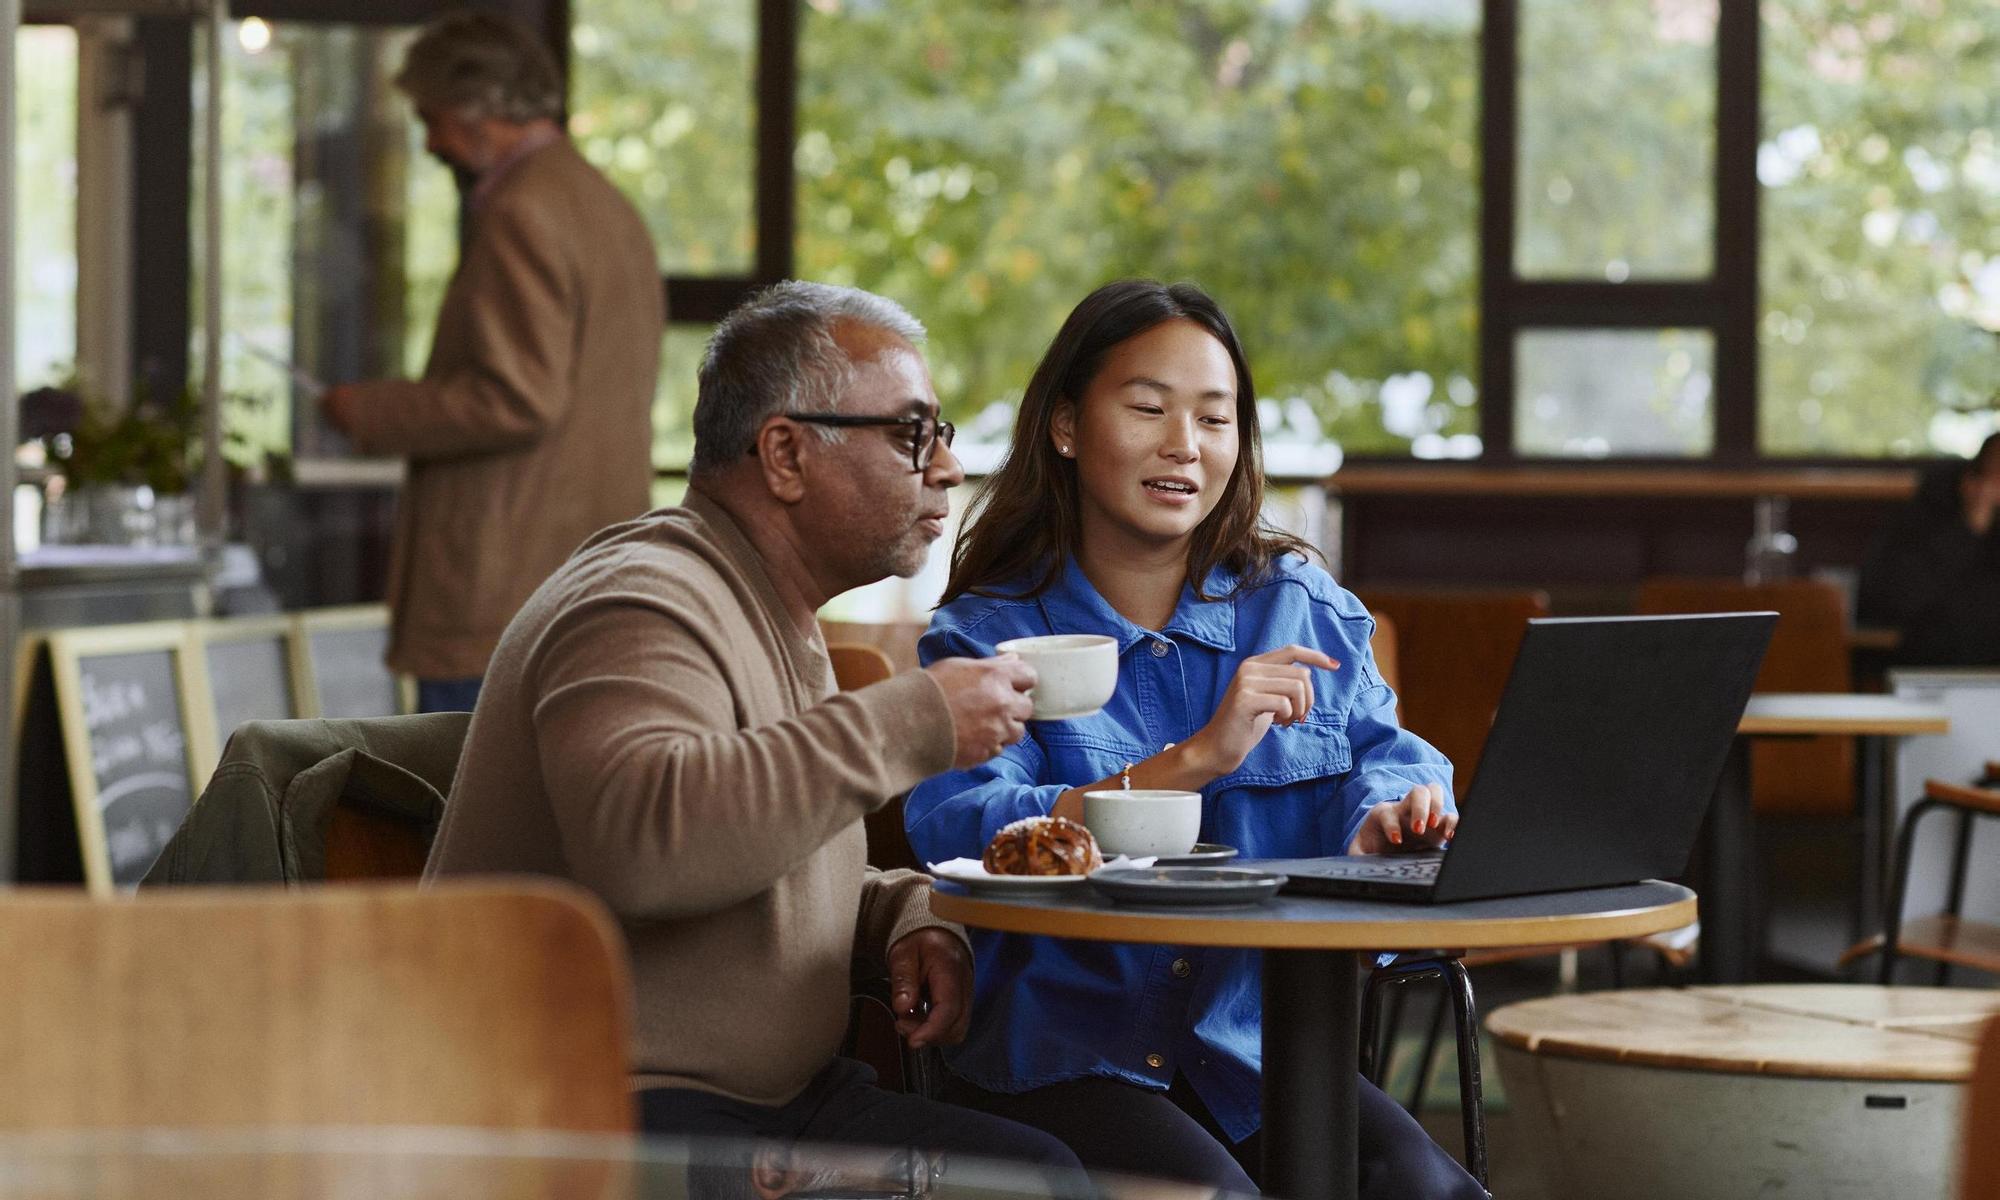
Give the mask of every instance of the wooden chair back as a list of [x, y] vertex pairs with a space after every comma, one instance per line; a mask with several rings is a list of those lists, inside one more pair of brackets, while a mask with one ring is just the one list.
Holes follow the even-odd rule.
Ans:
[[330, 881], [416, 879], [422, 876], [434, 832], [431, 828], [353, 804], [343, 803], [334, 806], [325, 831], [324, 848], [325, 880]]
[[1973, 1071], [1967, 1086], [1962, 1121], [1961, 1153], [1958, 1194], [1965, 1200], [1987, 1200], [2000, 1195], [2000, 1140], [1993, 1132], [2000, 1127], [2000, 1017], [1986, 1023], [1982, 1033]]
[[860, 643], [835, 643], [826, 645], [837, 687], [841, 690], [854, 690], [892, 677], [897, 671], [887, 653], [874, 646]]
[[1398, 694], [1398, 711], [1400, 717], [1401, 709], [1400, 693], [1401, 689], [1398, 650], [1398, 635], [1395, 622], [1388, 614], [1380, 612], [1370, 612], [1377, 626], [1370, 640], [1370, 646], [1377, 668], [1385, 683]]
[[164, 889], [108, 902], [65, 891], [22, 891], [0, 898], [0, 960], [14, 965], [0, 991], [0, 1130], [321, 1126], [442, 1126], [624, 1133], [634, 1124], [629, 1087], [631, 982], [616, 927], [596, 899], [566, 884]]
[[1547, 594], [1532, 590], [1446, 591], [1364, 588], [1356, 593], [1379, 620], [1386, 615], [1395, 635], [1395, 659], [1401, 682], [1399, 711], [1403, 724], [1445, 754], [1454, 764], [1454, 788], [1461, 796], [1474, 776], [1488, 730], [1529, 618], [1548, 615]]
[[836, 643], [870, 645], [883, 652], [897, 671], [911, 670], [919, 668], [918, 642], [929, 626], [925, 621], [874, 623], [823, 621], [819, 623], [823, 637], [829, 646]]
[[[903, 825], [903, 797], [897, 796], [864, 818], [868, 847], [867, 862], [883, 870], [919, 867]], [[887, 679], [896, 673], [895, 665], [884, 651], [871, 644], [834, 642], [827, 645], [837, 684], [841, 690], [852, 690]], [[914, 657], [914, 640], [910, 650]]]
[[[1769, 610], [1780, 614], [1754, 688], [1758, 692], [1845, 692], [1853, 689], [1846, 639], [1845, 600], [1838, 586], [1821, 580], [1798, 579], [1751, 586], [1736, 580], [1663, 578], [1644, 581], [1635, 597], [1635, 611], [1644, 614]], [[1752, 744], [1753, 808], [1762, 811], [1841, 816], [1853, 812], [1853, 739], [1840, 736], [1782, 740], [1760, 739]]]

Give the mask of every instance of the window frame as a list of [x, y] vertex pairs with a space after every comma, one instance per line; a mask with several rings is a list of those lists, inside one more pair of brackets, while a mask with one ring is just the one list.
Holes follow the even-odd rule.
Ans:
[[[1699, 467], [1887, 465], [1936, 461], [1938, 457], [1770, 456], [1758, 446], [1760, 190], [1755, 165], [1761, 136], [1761, 4], [1717, 0], [1713, 267], [1705, 279], [1611, 283], [1598, 280], [1522, 279], [1514, 272], [1518, 156], [1520, 0], [1481, 0], [1478, 342], [1480, 462], [1607, 466], [1676, 463]], [[1532, 328], [1627, 329], [1667, 327], [1703, 329], [1714, 338], [1713, 450], [1706, 456], [1576, 458], [1521, 454], [1515, 446], [1515, 334]], [[134, 134], [134, 183], [150, 200], [135, 211], [134, 294], [156, 298], [134, 310], [133, 361], [143, 373], [184, 379], [190, 314], [173, 281], [186, 278], [189, 249], [186, 166], [191, 148], [191, 24], [183, 18], [143, 17], [137, 23], [151, 98], [141, 106]], [[798, 187], [794, 168], [802, 17], [797, 0], [756, 0], [754, 252], [750, 274], [664, 275], [672, 324], [711, 326], [755, 290], [793, 275]], [[394, 25], [418, 24], [456, 5], [449, 0], [239, 0], [231, 16]], [[490, 0], [486, 6], [504, 9], [544, 30], [567, 76], [571, 0]], [[1389, 464], [1417, 461], [1402, 455], [1353, 454], [1348, 461]]]
[[[1519, 462], [1578, 466], [1674, 463], [1744, 466], [1765, 461], [1757, 445], [1759, 192], [1755, 169], [1760, 129], [1760, 5], [1719, 0], [1715, 57], [1716, 121], [1713, 179], [1714, 232], [1711, 272], [1703, 279], [1617, 283], [1592, 280], [1522, 279], [1516, 272], [1520, 0], [1483, 0], [1481, 63], [1481, 172], [1479, 385], [1481, 462], [1496, 465]], [[1647, 329], [1668, 327], [1707, 330], [1714, 343], [1713, 450], [1706, 456], [1614, 456], [1588, 459], [1517, 452], [1515, 437], [1516, 336], [1523, 331], [1546, 329]]]

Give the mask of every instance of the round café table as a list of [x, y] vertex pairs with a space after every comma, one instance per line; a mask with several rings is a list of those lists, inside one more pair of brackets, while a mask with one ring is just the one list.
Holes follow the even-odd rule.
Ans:
[[[1088, 887], [1055, 896], [975, 896], [952, 884], [938, 884], [930, 901], [935, 915], [971, 927], [1007, 932], [1118, 942], [1251, 948], [1263, 950], [1262, 1086], [1264, 1189], [1273, 1196], [1352, 1198], [1357, 1192], [1358, 1045], [1361, 974], [1366, 953], [1440, 947], [1471, 949], [1610, 940], [1682, 927], [1696, 918], [1695, 894], [1679, 885], [1650, 881], [1632, 885], [1437, 905], [1283, 895], [1266, 904], [1227, 908], [1144, 906], [1110, 902]], [[1255, 859], [1231, 864], [1255, 868]]]

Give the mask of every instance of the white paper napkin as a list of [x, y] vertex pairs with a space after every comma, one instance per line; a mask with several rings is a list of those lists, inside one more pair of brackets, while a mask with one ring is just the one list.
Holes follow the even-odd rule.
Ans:
[[[943, 862], [927, 864], [927, 869], [934, 875], [946, 873], [978, 875], [993, 875], [985, 869], [982, 860], [961, 857]], [[1144, 856], [1136, 858], [1121, 855], [1103, 865], [1101, 869], [1122, 868], [1142, 868], [1152, 866], [1156, 860], [1156, 856]]]

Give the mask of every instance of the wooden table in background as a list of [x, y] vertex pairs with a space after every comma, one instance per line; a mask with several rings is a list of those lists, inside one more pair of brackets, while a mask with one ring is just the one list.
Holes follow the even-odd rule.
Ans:
[[1948, 733], [1951, 725], [1943, 707], [1893, 696], [1840, 693], [1764, 693], [1750, 697], [1708, 814], [1696, 889], [1701, 897], [1700, 974], [1707, 983], [1744, 983], [1752, 979], [1762, 948], [1751, 796], [1750, 739], [1760, 737], [1852, 736], [1858, 739], [1860, 778], [1856, 794], [1861, 823], [1861, 883], [1856, 923], [1864, 930], [1878, 920], [1894, 807], [1886, 791], [1893, 777], [1889, 761], [1895, 740], [1905, 736]]
[[1679, 928], [1695, 918], [1693, 893], [1675, 884], [1649, 882], [1627, 886], [1441, 905], [1283, 896], [1268, 904], [1234, 908], [1116, 905], [1088, 889], [1053, 897], [975, 897], [947, 884], [934, 890], [930, 906], [937, 916], [972, 927], [1016, 933], [1132, 943], [1255, 948], [1263, 952], [1263, 1187], [1275, 1196], [1350, 1198], [1356, 1196], [1359, 1008], [1363, 953], [1433, 947], [1484, 948], [1610, 940]]

